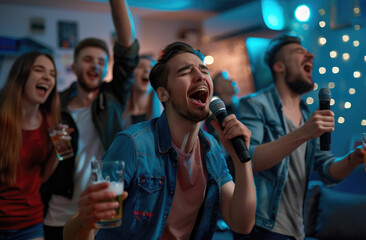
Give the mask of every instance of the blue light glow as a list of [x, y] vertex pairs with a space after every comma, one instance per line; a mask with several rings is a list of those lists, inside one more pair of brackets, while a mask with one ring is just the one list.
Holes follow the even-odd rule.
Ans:
[[297, 20], [301, 22], [305, 22], [309, 21], [310, 15], [311, 15], [309, 7], [306, 5], [301, 5], [297, 7], [294, 14]]
[[266, 25], [269, 29], [276, 30], [283, 30], [285, 26], [285, 23], [284, 10], [280, 3], [278, 1], [274, 0], [262, 0], [262, 11], [263, 19]]

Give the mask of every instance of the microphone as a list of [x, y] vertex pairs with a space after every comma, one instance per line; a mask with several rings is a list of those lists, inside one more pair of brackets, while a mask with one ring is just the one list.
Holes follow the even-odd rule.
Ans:
[[[319, 97], [319, 109], [322, 110], [328, 110], [330, 109], [330, 105], [331, 93], [329, 88], [323, 88], [319, 90], [318, 99]], [[330, 149], [331, 138], [331, 134], [327, 132], [325, 133], [323, 133], [320, 137], [320, 150], [325, 151], [329, 151]]]
[[[245, 144], [242, 136], [238, 136], [230, 140], [236, 153], [239, 159], [242, 163], [244, 163], [251, 160], [251, 157]], [[211, 111], [215, 116], [219, 122], [221, 126], [223, 121], [227, 116], [227, 113], [224, 102], [220, 99], [217, 97], [213, 97], [210, 103], [209, 107]]]

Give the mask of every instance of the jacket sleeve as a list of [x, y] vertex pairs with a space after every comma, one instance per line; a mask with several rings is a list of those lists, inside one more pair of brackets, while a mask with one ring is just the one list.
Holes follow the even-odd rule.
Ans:
[[248, 127], [252, 134], [250, 142], [249, 153], [253, 156], [255, 148], [259, 145], [264, 144], [264, 129], [268, 127], [265, 123], [263, 116], [260, 110], [260, 106], [254, 101], [250, 98], [242, 98], [240, 101], [237, 113], [238, 120]]
[[138, 57], [139, 45], [136, 39], [133, 44], [127, 48], [122, 46], [115, 42], [114, 51], [113, 78], [111, 82], [105, 84], [104, 89], [112, 93], [116, 99], [120, 102], [123, 111], [124, 111], [128, 97], [134, 82], [133, 76], [133, 72], [136, 67], [138, 63]]

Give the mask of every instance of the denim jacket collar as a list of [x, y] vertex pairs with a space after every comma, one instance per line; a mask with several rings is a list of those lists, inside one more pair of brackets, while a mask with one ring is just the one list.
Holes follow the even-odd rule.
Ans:
[[[172, 147], [173, 149], [171, 137], [169, 130], [169, 126], [165, 110], [164, 110], [160, 117], [158, 119], [156, 123], [158, 138], [158, 144], [159, 152], [164, 153], [168, 152]], [[199, 139], [201, 144], [205, 149], [208, 152], [210, 149], [210, 143], [206, 137], [205, 138], [204, 134], [200, 128], [199, 133]]]

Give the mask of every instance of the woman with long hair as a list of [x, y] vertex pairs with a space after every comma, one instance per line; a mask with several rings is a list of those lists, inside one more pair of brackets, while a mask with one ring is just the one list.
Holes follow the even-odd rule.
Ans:
[[0, 239], [43, 239], [43, 205], [39, 191], [42, 183], [51, 173], [57, 165], [57, 158], [48, 133], [48, 129], [56, 128], [61, 119], [59, 100], [56, 85], [56, 69], [54, 61], [50, 55], [36, 51], [32, 51], [24, 54], [16, 59], [10, 70], [8, 77], [0, 96], [0, 225]]
[[159, 117], [162, 111], [163, 111], [163, 107], [155, 92], [150, 84], [149, 79], [149, 75], [150, 71], [157, 61], [148, 55], [140, 55], [138, 64], [134, 71], [134, 83], [132, 87], [130, 95], [126, 105], [126, 108], [122, 116], [122, 121], [123, 129], [127, 129], [129, 126], [140, 122], [149, 120], [155, 117]]

